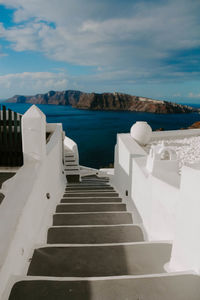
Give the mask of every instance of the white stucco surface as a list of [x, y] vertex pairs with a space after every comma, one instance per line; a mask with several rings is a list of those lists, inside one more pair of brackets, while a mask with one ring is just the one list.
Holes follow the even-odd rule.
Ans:
[[140, 216], [138, 214], [135, 210], [136, 208], [131, 196], [132, 180], [132, 160], [135, 158], [146, 158], [147, 154], [146, 153], [129, 134], [117, 134], [117, 143], [115, 149], [114, 172], [114, 176], [110, 178], [112, 183], [120, 195], [125, 201], [127, 205], [128, 210], [135, 212], [134, 218], [134, 222], [139, 223], [141, 222]]
[[[143, 223], [147, 236], [146, 236], [148, 240], [172, 240], [174, 236], [174, 232], [175, 212], [178, 199], [178, 193], [179, 175], [163, 172], [159, 169], [150, 174], [146, 168], [147, 154], [142, 147], [138, 145], [136, 141], [128, 134], [119, 134], [118, 136], [115, 155], [115, 167], [114, 178], [112, 179], [113, 183], [127, 203], [129, 209], [133, 210], [136, 214], [136, 219], [133, 213], [133, 218]], [[176, 179], [177, 185], [173, 186], [173, 175]], [[142, 219], [138, 218], [137, 212]], [[128, 191], [128, 196], [126, 196], [126, 191]]]
[[73, 152], [75, 156], [75, 160], [78, 165], [79, 163], [79, 156], [77, 144], [71, 139], [69, 137], [65, 136], [64, 139], [64, 150], [67, 155], [67, 152], [71, 151]]
[[195, 270], [200, 276], [200, 241], [199, 237], [200, 229], [200, 201], [199, 196], [200, 174], [200, 170], [199, 165], [194, 168], [188, 167], [183, 167], [181, 179], [181, 186], [178, 205], [177, 209], [177, 213], [175, 225], [175, 236], [173, 244], [171, 260], [169, 266], [171, 271]]
[[32, 159], [40, 160], [44, 158], [46, 154], [46, 116], [41, 112], [37, 106], [33, 105], [32, 105], [30, 109], [23, 115], [22, 120], [22, 135], [23, 137], [22, 142], [24, 161]]
[[[146, 235], [146, 240], [170, 240], [173, 244], [171, 260], [166, 266], [166, 270], [171, 271], [192, 271], [200, 274], [200, 242], [199, 238], [200, 226], [199, 216], [200, 208], [199, 193], [200, 171], [200, 130], [184, 130], [161, 132], [153, 132], [151, 140], [147, 146], [141, 146], [127, 134], [119, 134], [117, 140], [115, 151], [114, 175], [112, 181], [128, 205], [129, 209], [133, 211], [133, 220], [136, 211], [141, 219], [135, 218], [143, 225]], [[149, 151], [152, 145], [155, 146], [160, 144], [161, 148], [152, 152], [152, 163]], [[167, 150], [170, 158], [162, 157], [162, 149]], [[127, 190], [129, 195], [125, 196]], [[181, 167], [183, 172], [179, 172]]]
[[[36, 148], [42, 150], [42, 155], [38, 152], [37, 160], [34, 152], [33, 154], [27, 150], [26, 155], [25, 164], [20, 168], [16, 175], [3, 185], [3, 190], [5, 197], [0, 207], [0, 298], [12, 275], [25, 275], [27, 270], [29, 259], [32, 255], [33, 248], [37, 244], [46, 243], [47, 228], [51, 226], [52, 220], [51, 218], [57, 204], [64, 191], [65, 183], [62, 160], [63, 156], [62, 141], [62, 125], [57, 123], [54, 127], [54, 131], [49, 142], [46, 145], [46, 137], [43, 141], [40, 137], [45, 135], [37, 131], [37, 136], [40, 140], [40, 148]], [[27, 145], [26, 136], [27, 137], [26, 131], [23, 130], [23, 144], [28, 146], [23, 149], [33, 149], [37, 140], [34, 130], [30, 130], [28, 140], [32, 144], [32, 148]], [[33, 129], [35, 125], [37, 122], [33, 122], [30, 127]], [[30, 136], [33, 132], [34, 138], [32, 141]], [[41, 130], [44, 130], [45, 126], [40, 126]], [[50, 199], [47, 198], [47, 193], [49, 193]], [[43, 151], [45, 146], [45, 154]]]

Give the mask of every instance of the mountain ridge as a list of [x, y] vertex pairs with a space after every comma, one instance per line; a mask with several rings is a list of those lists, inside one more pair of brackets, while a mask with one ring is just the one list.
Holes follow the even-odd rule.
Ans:
[[115, 93], [86, 93], [76, 90], [54, 91], [53, 90], [43, 94], [38, 94], [31, 96], [16, 95], [6, 100], [5, 102], [10, 103], [24, 103], [43, 104], [66, 105], [71, 105], [71, 106], [79, 109], [98, 110], [128, 111], [137, 112], [164, 113], [162, 114], [173, 113], [182, 113], [199, 112], [199, 109], [188, 106], [162, 100], [157, 100], [150, 98], [114, 92]]

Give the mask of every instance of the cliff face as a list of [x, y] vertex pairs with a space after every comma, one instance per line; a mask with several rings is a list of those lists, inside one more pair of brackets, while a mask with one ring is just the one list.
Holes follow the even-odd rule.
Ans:
[[6, 100], [6, 102], [19, 103], [25, 103], [42, 104], [46, 104], [65, 105], [70, 105], [75, 106], [79, 100], [80, 96], [83, 93], [79, 91], [75, 91], [69, 90], [67, 91], [58, 92], [54, 91], [49, 91], [48, 93], [42, 94], [38, 94], [34, 96], [26, 96], [16, 95], [13, 97]]
[[60, 92], [51, 91], [45, 94], [38, 94], [34, 96], [21, 96], [17, 95], [7, 100], [6, 102], [24, 103], [43, 104], [68, 105], [81, 109], [98, 110], [114, 110], [142, 112], [159, 113], [187, 113], [196, 111], [200, 111], [199, 110], [187, 106], [169, 102], [165, 101], [153, 100], [153, 99], [141, 97], [118, 93], [105, 93], [101, 94], [93, 93], [85, 93], [78, 91], [69, 90]]
[[190, 107], [178, 104], [165, 101], [154, 100], [147, 98], [128, 95], [127, 94], [111, 93], [98, 94], [92, 93], [90, 94], [82, 93], [76, 107], [81, 109], [102, 110], [116, 110], [131, 111], [140, 112], [163, 113], [187, 113], [193, 111], [197, 111]]

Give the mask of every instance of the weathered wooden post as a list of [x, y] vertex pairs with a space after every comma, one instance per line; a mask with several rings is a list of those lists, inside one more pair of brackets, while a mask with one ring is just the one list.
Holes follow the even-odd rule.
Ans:
[[24, 163], [31, 160], [35, 159], [36, 160], [43, 160], [46, 155], [46, 117], [39, 108], [34, 105], [32, 105], [27, 112], [23, 115], [22, 120], [22, 143], [24, 159]]

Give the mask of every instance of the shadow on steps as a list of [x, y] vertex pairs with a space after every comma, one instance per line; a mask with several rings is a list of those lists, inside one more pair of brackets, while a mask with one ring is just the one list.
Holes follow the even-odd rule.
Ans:
[[200, 290], [200, 280], [199, 276], [191, 275], [162, 275], [153, 277], [128, 278], [120, 279], [111, 279], [95, 280], [91, 281], [87, 280], [58, 281], [54, 280], [50, 281], [46, 280], [26, 281], [17, 282], [13, 288], [9, 300], [126, 300], [199, 300]]
[[170, 259], [171, 251], [171, 244], [153, 243], [144, 243], [134, 244], [127, 245], [106, 245], [102, 246], [98, 245], [90, 246], [89, 245], [83, 246], [53, 246], [40, 248], [35, 250], [29, 267], [28, 274], [33, 276], [74, 277], [74, 276], [81, 277], [111, 276], [130, 275], [137, 275], [152, 274], [165, 273], [164, 266]]

